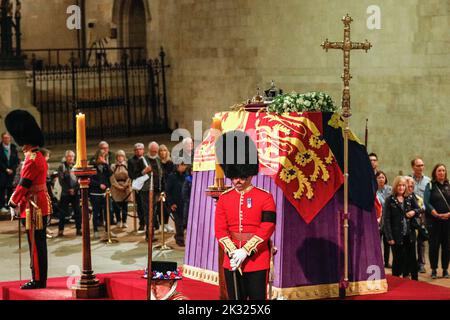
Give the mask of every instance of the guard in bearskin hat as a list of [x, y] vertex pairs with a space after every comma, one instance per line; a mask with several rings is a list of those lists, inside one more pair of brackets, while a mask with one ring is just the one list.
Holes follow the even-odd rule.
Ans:
[[276, 207], [272, 194], [265, 190], [252, 186], [252, 178], [258, 174], [259, 165], [257, 148], [250, 137], [242, 131], [230, 131], [221, 136], [216, 143], [216, 150], [217, 160], [224, 170], [225, 176], [231, 180], [233, 187], [221, 195], [216, 205], [215, 220], [215, 235], [225, 252], [224, 260], [225, 278], [229, 299], [249, 300], [263, 300], [267, 298], [266, 291], [270, 266], [270, 238], [275, 230], [276, 216]]
[[[183, 294], [177, 291], [177, 281], [182, 280], [182, 273], [178, 268], [176, 262], [156, 261], [152, 261], [152, 273], [151, 296], [152, 300], [189, 300]], [[149, 277], [146, 269], [143, 278]]]
[[18, 145], [22, 146], [25, 159], [20, 175], [20, 181], [10, 200], [9, 205], [13, 214], [23, 220], [26, 227], [27, 235], [30, 251], [30, 263], [32, 274], [32, 280], [21, 287], [23, 289], [32, 289], [45, 288], [47, 279], [47, 254], [46, 231], [46, 218], [52, 211], [50, 199], [47, 190], [46, 182], [48, 167], [46, 160], [39, 150], [44, 146], [44, 137], [36, 121], [32, 115], [26, 111], [22, 110], [15, 110], [8, 114], [5, 120], [5, 124], [8, 131]]

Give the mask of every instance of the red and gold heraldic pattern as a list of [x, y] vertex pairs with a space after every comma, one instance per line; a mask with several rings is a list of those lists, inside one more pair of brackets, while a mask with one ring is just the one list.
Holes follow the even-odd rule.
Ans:
[[30, 152], [26, 157], [20, 175], [20, 181], [11, 198], [11, 201], [19, 206], [21, 218], [26, 218], [26, 209], [33, 209], [28, 206], [30, 206], [29, 200], [32, 200], [41, 210], [43, 216], [46, 216], [52, 213], [52, 208], [46, 185], [48, 165], [44, 157], [41, 152], [38, 151], [34, 152]]
[[[241, 130], [250, 135], [257, 146], [261, 173], [272, 177], [284, 193], [289, 202], [294, 206], [306, 223], [310, 223], [334, 195], [344, 182], [343, 174], [332, 152], [323, 137], [322, 118], [322, 113], [318, 112], [276, 114], [263, 112], [248, 112], [243, 110], [219, 113], [214, 115], [222, 120], [222, 131]], [[194, 158], [194, 171], [200, 171], [215, 170], [214, 134], [210, 134], [196, 150]]]

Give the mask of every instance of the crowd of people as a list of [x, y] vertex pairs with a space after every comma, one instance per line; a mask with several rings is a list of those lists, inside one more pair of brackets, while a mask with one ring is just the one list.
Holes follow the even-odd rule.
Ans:
[[[400, 175], [394, 178], [392, 185], [389, 185], [387, 175], [378, 167], [378, 156], [372, 152], [369, 156], [375, 174], [377, 185], [377, 198], [381, 205], [382, 210], [379, 218], [380, 232], [382, 240], [385, 268], [392, 268], [392, 275], [397, 276], [410, 277], [414, 280], [418, 280], [418, 273], [426, 273], [425, 243], [428, 242], [428, 253], [431, 269], [431, 278], [435, 280], [438, 276], [438, 270], [439, 252], [443, 278], [449, 278], [448, 268], [449, 264], [450, 246], [450, 186], [447, 173], [447, 167], [442, 163], [435, 164], [431, 172], [431, 178], [425, 175], [425, 165], [423, 159], [419, 157], [414, 158], [411, 162], [412, 173], [407, 176]], [[390, 259], [391, 252], [393, 257], [391, 266]]]
[[[135, 206], [139, 227], [138, 232], [144, 234], [147, 241], [147, 234], [150, 188], [150, 176], [153, 176], [153, 200], [154, 208], [153, 235], [158, 235], [163, 227], [166, 233], [175, 233], [174, 237], [177, 245], [185, 247], [185, 231], [187, 226], [192, 178], [192, 162], [194, 149], [192, 139], [186, 137], [183, 141], [182, 153], [173, 158], [167, 146], [153, 142], [149, 143], [147, 151], [143, 143], [134, 144], [134, 154], [128, 158], [124, 150], [111, 151], [108, 143], [104, 141], [100, 142], [94, 156], [88, 162], [96, 169], [96, 175], [92, 176], [89, 188], [89, 198], [92, 211], [92, 221], [94, 233], [94, 238], [98, 238], [100, 228], [107, 232], [108, 225], [107, 220], [109, 214], [110, 224], [123, 229], [128, 228], [127, 222], [130, 204]], [[53, 216], [59, 219], [58, 226], [58, 236], [63, 237], [66, 223], [70, 219], [75, 220], [76, 236], [82, 236], [80, 190], [78, 180], [73, 171], [76, 161], [76, 156], [73, 150], [67, 150], [61, 163], [56, 173], [48, 177], [47, 186], [54, 210]], [[4, 213], [8, 212], [7, 204], [18, 181], [21, 163], [17, 148], [12, 142], [9, 134], [5, 133], [1, 135], [2, 142], [0, 148], [0, 208]], [[56, 198], [54, 190], [56, 179], [60, 186], [60, 200]], [[41, 151], [48, 161], [51, 151], [42, 148]], [[175, 224], [175, 229], [168, 223], [171, 217]], [[161, 202], [163, 206], [161, 211]]]

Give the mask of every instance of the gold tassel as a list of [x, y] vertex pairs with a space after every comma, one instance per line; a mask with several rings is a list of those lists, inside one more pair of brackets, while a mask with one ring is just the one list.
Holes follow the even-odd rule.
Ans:
[[42, 230], [43, 228], [43, 219], [42, 212], [40, 208], [36, 209], [36, 230]]
[[31, 213], [30, 209], [26, 209], [26, 230], [30, 230], [31, 228]]

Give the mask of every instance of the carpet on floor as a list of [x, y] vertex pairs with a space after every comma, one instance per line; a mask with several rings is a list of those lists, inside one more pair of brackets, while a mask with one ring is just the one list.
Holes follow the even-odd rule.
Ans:
[[[428, 283], [388, 276], [387, 278], [389, 289], [387, 293], [380, 294], [355, 296], [345, 298], [351, 300], [450, 300], [450, 288], [434, 285]], [[0, 284], [0, 300], [73, 300], [72, 291], [67, 287], [71, 280], [66, 277], [48, 279], [48, 288], [36, 290], [22, 290], [18, 287], [26, 281], [4, 282]], [[106, 284], [107, 291], [107, 295], [106, 299], [117, 300], [146, 300], [146, 289], [147, 281], [141, 277], [143, 271], [133, 271], [96, 275], [100, 282]], [[191, 300], [219, 300], [219, 289], [217, 286], [185, 278], [178, 282], [178, 286], [177, 290], [181, 292]]]

